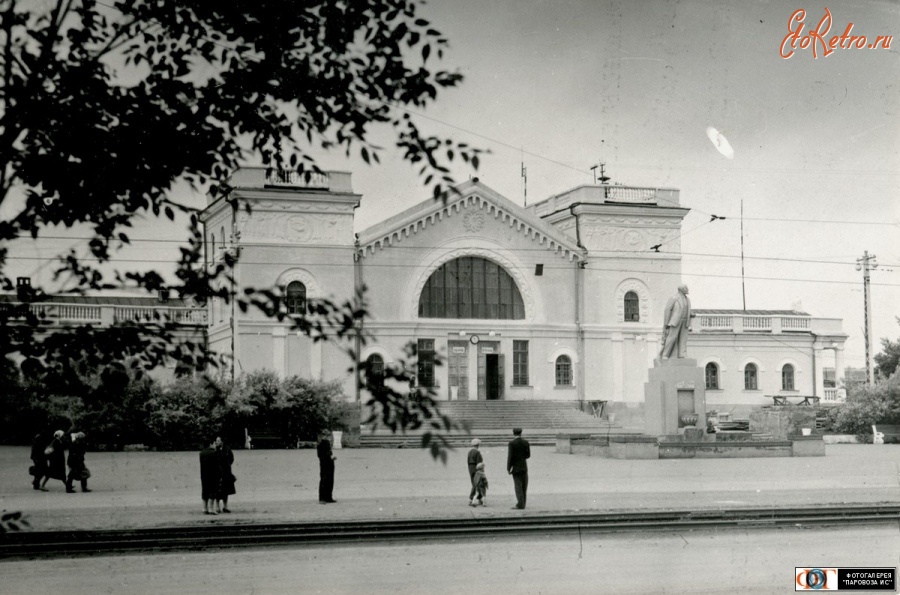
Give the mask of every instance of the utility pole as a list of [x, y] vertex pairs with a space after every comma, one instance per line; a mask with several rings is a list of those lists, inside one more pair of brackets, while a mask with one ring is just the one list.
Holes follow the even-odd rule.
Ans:
[[870, 354], [870, 344], [872, 337], [872, 330], [871, 328], [872, 322], [870, 286], [870, 271], [878, 267], [875, 261], [876, 256], [865, 251], [864, 255], [861, 259], [857, 259], [856, 270], [863, 270], [864, 288], [864, 330], [865, 352], [865, 360], [867, 376], [867, 383], [871, 385], [874, 381], [874, 371]]

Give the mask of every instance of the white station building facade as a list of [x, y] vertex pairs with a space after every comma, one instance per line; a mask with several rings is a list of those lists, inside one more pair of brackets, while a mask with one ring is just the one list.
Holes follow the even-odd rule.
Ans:
[[[440, 399], [605, 401], [613, 408], [641, 408], [648, 369], [659, 352], [663, 307], [682, 282], [680, 237], [687, 208], [681, 204], [678, 190], [607, 185], [580, 186], [523, 208], [475, 179], [461, 185], [443, 201], [428, 199], [354, 235], [354, 213], [362, 197], [352, 191], [349, 173], [331, 172], [310, 177], [259, 168], [242, 168], [232, 177], [232, 200], [212, 199], [203, 215], [209, 265], [213, 266], [228, 252], [239, 251], [234, 290], [280, 286], [287, 292], [289, 312], [298, 313], [317, 298], [349, 299], [358, 285], [365, 284], [371, 314], [364, 327], [374, 339], [363, 347], [361, 358], [376, 365], [395, 361], [409, 342], [416, 343], [417, 384], [434, 387]], [[844, 370], [841, 319], [817, 318], [800, 311], [712, 310], [693, 302], [694, 315], [687, 355], [705, 370], [707, 407], [731, 410], [770, 404], [773, 396], [817, 396], [824, 402], [840, 400], [841, 388], [826, 387], [824, 368]], [[269, 368], [280, 374], [344, 380], [348, 398], [355, 398], [349, 360], [337, 347], [292, 332], [289, 325], [215, 301], [209, 305], [209, 344], [216, 351], [233, 355], [236, 373]]]

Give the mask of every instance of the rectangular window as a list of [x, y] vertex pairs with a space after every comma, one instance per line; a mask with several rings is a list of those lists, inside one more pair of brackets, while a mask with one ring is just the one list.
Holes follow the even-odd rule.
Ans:
[[435, 365], [434, 339], [419, 339], [417, 343], [417, 366], [418, 386], [425, 387], [435, 387], [434, 371]]
[[528, 376], [528, 340], [513, 340], [513, 386], [528, 386], [529, 381]]

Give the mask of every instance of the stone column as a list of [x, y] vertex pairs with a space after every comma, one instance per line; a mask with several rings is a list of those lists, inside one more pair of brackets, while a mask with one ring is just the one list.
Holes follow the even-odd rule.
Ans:
[[618, 401], [624, 401], [624, 379], [625, 375], [624, 362], [624, 338], [622, 332], [614, 332], [611, 334], [612, 346], [612, 392], [613, 400]]
[[824, 397], [824, 350], [821, 343], [816, 342], [813, 347], [815, 356], [814, 361], [813, 379], [814, 385], [814, 394], [820, 398]]
[[835, 357], [835, 376], [836, 386], [840, 388], [843, 386], [845, 373], [844, 364], [844, 347], [834, 347]]
[[274, 370], [280, 378], [284, 378], [285, 374], [285, 348], [287, 331], [285, 327], [281, 326], [277, 326], [272, 329], [273, 358], [272, 365]]

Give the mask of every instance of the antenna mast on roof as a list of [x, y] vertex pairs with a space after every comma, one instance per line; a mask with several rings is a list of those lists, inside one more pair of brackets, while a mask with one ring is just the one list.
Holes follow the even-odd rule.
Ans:
[[596, 185], [598, 180], [597, 173], [596, 169], [600, 168], [600, 175], [599, 180], [601, 184], [604, 184], [610, 180], [611, 178], [605, 175], [605, 162], [598, 162], [598, 164], [593, 166], [590, 168], [594, 175], [594, 184]]
[[524, 206], [528, 207], [527, 206], [527, 169], [524, 164], [524, 149], [520, 149], [521, 155], [521, 176], [523, 179], [523, 190]]

